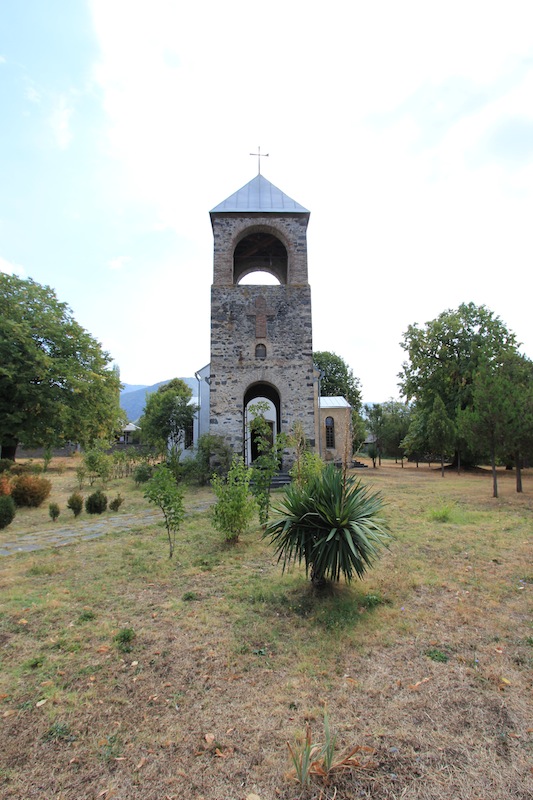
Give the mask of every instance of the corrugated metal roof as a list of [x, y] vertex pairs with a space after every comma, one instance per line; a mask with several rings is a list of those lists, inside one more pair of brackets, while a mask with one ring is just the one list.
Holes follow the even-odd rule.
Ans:
[[284, 213], [310, 213], [308, 210], [290, 198], [261, 175], [260, 174], [228, 198], [211, 210], [210, 214], [217, 213], [251, 212]]
[[344, 397], [340, 396], [334, 397], [320, 397], [319, 400], [320, 404], [320, 408], [334, 408], [351, 407], [348, 401]]

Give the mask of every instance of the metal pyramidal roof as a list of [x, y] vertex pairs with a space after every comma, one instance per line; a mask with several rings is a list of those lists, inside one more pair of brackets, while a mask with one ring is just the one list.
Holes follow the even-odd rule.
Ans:
[[259, 173], [255, 178], [210, 211], [210, 213], [258, 212], [275, 213], [301, 213], [310, 214], [308, 210], [290, 198], [261, 175]]

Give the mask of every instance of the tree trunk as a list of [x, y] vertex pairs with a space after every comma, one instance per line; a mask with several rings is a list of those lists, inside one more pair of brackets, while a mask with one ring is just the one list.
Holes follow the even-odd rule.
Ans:
[[444, 454], [441, 454], [441, 477], [444, 478]]
[[491, 448], [491, 463], [492, 467], [493, 487], [493, 497], [498, 498], [497, 474], [496, 470], [495, 457], [495, 450], [493, 445]]
[[520, 453], [515, 454], [516, 474], [516, 489], [517, 493], [523, 493], [522, 483], [521, 462], [521, 458]]
[[0, 448], [0, 458], [15, 461], [16, 452], [18, 445], [18, 440], [8, 437], [5, 441], [1, 443]]
[[327, 581], [323, 575], [316, 572], [313, 565], [311, 567], [311, 582], [315, 590], [320, 591], [324, 589], [327, 585]]

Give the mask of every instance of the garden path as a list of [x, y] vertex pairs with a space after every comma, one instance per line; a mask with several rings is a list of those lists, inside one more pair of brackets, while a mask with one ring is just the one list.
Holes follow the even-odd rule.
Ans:
[[[59, 547], [100, 537], [113, 532], [123, 531], [155, 524], [163, 519], [161, 512], [157, 509], [151, 508], [134, 513], [119, 513], [111, 515], [106, 514], [92, 519], [74, 521], [68, 526], [60, 526], [56, 524], [53, 528], [32, 531], [18, 534], [10, 541], [0, 542], [0, 557], [11, 555], [21, 552], [29, 552], [54, 547]], [[193, 500], [186, 508], [186, 516], [195, 513], [206, 510], [212, 504], [205, 501]]]

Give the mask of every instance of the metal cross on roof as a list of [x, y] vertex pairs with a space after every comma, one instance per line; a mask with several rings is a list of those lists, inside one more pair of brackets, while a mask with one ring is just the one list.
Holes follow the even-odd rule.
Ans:
[[256, 153], [250, 153], [251, 156], [257, 156], [258, 158], [258, 175], [262, 174], [261, 173], [260, 168], [260, 158], [263, 157], [269, 157], [269, 154], [261, 154], [260, 150], [260, 146], [258, 146], [258, 152]]

